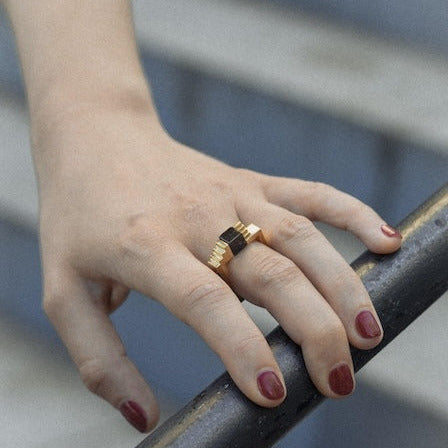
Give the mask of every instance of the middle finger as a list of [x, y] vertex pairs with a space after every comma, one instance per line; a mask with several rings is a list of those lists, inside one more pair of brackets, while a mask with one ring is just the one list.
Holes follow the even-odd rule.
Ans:
[[351, 393], [354, 386], [353, 369], [347, 337], [343, 324], [327, 302], [292, 261], [272, 249], [258, 242], [254, 242], [229, 262], [229, 278], [235, 291], [252, 302], [268, 309], [292, 339], [301, 346], [308, 371], [315, 385], [323, 394], [334, 398]]
[[269, 230], [269, 245], [275, 250], [294, 262], [334, 310], [343, 323], [349, 340], [355, 346], [362, 349], [369, 349], [374, 347], [381, 341], [383, 333], [376, 311], [364, 286], [359, 277], [341, 255], [315, 226], [310, 220], [277, 206], [269, 204], [264, 209], [262, 215], [252, 219], [260, 219], [260, 225]]

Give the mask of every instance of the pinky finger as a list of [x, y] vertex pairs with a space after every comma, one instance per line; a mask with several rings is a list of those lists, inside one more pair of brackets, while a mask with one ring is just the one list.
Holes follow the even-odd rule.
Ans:
[[371, 251], [383, 254], [395, 252], [400, 246], [402, 237], [399, 231], [389, 225], [370, 207], [361, 201], [346, 193], [342, 192], [327, 184], [286, 178], [269, 177], [265, 185], [265, 193], [268, 200], [297, 214], [305, 216], [310, 220], [324, 222], [338, 228], [350, 231], [366, 244]]
[[159, 409], [154, 395], [135, 365], [126, 355], [124, 347], [106, 311], [92, 300], [91, 293], [84, 280], [75, 275], [64, 272], [61, 276], [60, 287], [45, 287], [44, 307], [45, 311], [67, 348], [79, 371], [81, 377], [87, 388], [92, 392], [100, 396], [121, 412], [124, 417], [137, 429], [142, 432], [146, 432], [154, 428], [159, 418]]

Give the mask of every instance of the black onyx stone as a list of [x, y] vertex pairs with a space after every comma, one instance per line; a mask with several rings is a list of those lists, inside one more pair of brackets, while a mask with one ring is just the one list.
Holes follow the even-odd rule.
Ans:
[[231, 227], [220, 235], [219, 239], [224, 242], [228, 244], [234, 256], [236, 256], [247, 244], [246, 240], [245, 240], [243, 235], [232, 227]]

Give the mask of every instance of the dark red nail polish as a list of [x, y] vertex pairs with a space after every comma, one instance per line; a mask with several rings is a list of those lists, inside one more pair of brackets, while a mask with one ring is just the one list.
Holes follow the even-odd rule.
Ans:
[[147, 427], [147, 421], [146, 414], [142, 408], [136, 403], [132, 401], [128, 401], [121, 405], [120, 410], [122, 414], [130, 424], [134, 426], [135, 428], [141, 432], [145, 432]]
[[401, 240], [402, 236], [401, 233], [396, 229], [386, 224], [380, 227], [384, 235], [389, 236], [387, 237], [400, 238]]
[[350, 394], [353, 390], [354, 386], [354, 382], [351, 371], [347, 364], [342, 364], [332, 369], [329, 375], [329, 382], [331, 390], [335, 393], [342, 396]]
[[262, 395], [267, 398], [271, 400], [277, 400], [283, 398], [285, 391], [283, 385], [280, 380], [274, 372], [270, 371], [265, 371], [259, 375], [257, 379], [258, 387]]
[[381, 330], [376, 319], [370, 311], [365, 310], [359, 313], [356, 318], [356, 327], [360, 335], [364, 338], [370, 339], [375, 338], [381, 335]]

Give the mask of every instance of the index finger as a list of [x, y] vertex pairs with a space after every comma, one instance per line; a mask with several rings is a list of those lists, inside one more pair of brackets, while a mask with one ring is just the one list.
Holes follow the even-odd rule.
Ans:
[[353, 233], [373, 252], [384, 254], [394, 252], [401, 246], [401, 233], [390, 226], [370, 207], [352, 196], [324, 183], [304, 181], [295, 179], [275, 177], [267, 177], [265, 181], [265, 193], [269, 201], [314, 221], [320, 221]]

